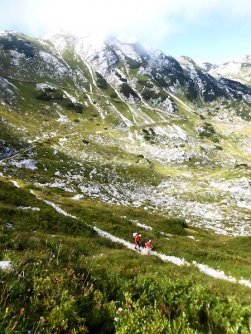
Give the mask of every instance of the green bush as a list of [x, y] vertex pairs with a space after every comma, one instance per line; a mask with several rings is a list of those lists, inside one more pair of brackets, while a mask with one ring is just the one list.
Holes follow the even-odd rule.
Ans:
[[133, 59], [129, 57], [126, 57], [126, 61], [130, 68], [133, 69], [138, 69], [142, 64], [142, 63]]
[[168, 219], [162, 223], [166, 225], [166, 229], [170, 232], [169, 233], [177, 235], [185, 235], [187, 234], [185, 230], [188, 226], [184, 219], [174, 218], [170, 219]]
[[152, 88], [155, 86], [153, 84], [146, 80], [138, 80], [138, 83], [143, 86], [148, 88]]
[[149, 89], [144, 89], [142, 93], [142, 95], [145, 100], [156, 99], [158, 98], [158, 94], [154, 91]]
[[120, 87], [120, 92], [125, 96], [128, 98], [131, 96], [134, 98], [139, 99], [139, 97], [135, 91], [126, 83], [123, 83]]
[[213, 141], [214, 142], [219, 142], [219, 138], [218, 138], [216, 133], [214, 129], [212, 124], [208, 122], [204, 122], [204, 124], [198, 129], [199, 133], [199, 136], [202, 138], [207, 138]]
[[[115, 307], [113, 302], [108, 302], [101, 291], [95, 288], [94, 279], [89, 275], [84, 273], [78, 274], [73, 270], [67, 269], [61, 269], [61, 271], [52, 273], [47, 270], [43, 271], [36, 275], [29, 275], [29, 277], [24, 277], [22, 281], [18, 278], [12, 277], [12, 283], [15, 288], [10, 290], [4, 290], [1, 295], [2, 301], [0, 308], [0, 329], [1, 333], [21, 333], [29, 331], [49, 334], [54, 333], [114, 333], [113, 319], [115, 314]], [[9, 284], [2, 275], [2, 281], [5, 285]]]
[[103, 89], [107, 89], [108, 87], [107, 81], [104, 79], [102, 75], [97, 72], [96, 71], [97, 83], [97, 87]]
[[126, 293], [124, 301], [116, 317], [116, 333], [151, 333], [151, 328], [155, 328], [154, 333], [219, 333], [249, 333], [251, 329], [251, 306], [242, 307], [235, 299], [222, 297], [213, 294], [204, 287], [184, 279], [180, 279], [173, 281], [170, 279], [164, 279], [159, 282], [152, 278], [146, 278], [144, 279], [138, 279], [134, 284], [130, 294]]

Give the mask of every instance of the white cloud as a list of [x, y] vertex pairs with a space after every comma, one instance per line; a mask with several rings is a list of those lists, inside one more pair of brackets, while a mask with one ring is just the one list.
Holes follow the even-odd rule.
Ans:
[[190, 25], [202, 26], [213, 25], [215, 17], [222, 17], [223, 20], [238, 20], [242, 23], [251, 21], [251, 0], [211, 0], [207, 1], [199, 0], [108, 0], [24, 0], [1, 0], [0, 23], [0, 29], [10, 28], [33, 35], [42, 35], [55, 30], [63, 30], [79, 34], [93, 33], [96, 34], [108, 34], [133, 35], [143, 41], [155, 46], [164, 41], [167, 41], [169, 37], [187, 30]]
[[180, 27], [190, 22], [202, 22], [214, 13], [221, 13], [230, 18], [237, 18], [239, 17], [250, 18], [251, 10], [251, 2], [248, 0], [212, 0], [208, 1], [194, 0], [122, 0], [66, 0], [25, 0], [21, 1], [15, 0], [2, 0], [0, 17], [2, 24], [17, 26], [22, 26], [34, 32], [60, 29], [70, 30], [74, 32], [101, 31], [108, 33], [112, 31], [126, 32], [138, 28], [140, 33], [146, 32], [152, 34], [159, 33], [163, 35], [171, 33]]

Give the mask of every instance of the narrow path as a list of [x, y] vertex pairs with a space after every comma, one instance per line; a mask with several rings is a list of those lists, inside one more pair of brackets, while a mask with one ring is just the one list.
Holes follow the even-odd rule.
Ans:
[[88, 93], [86, 93], [86, 95], [90, 103], [100, 115], [102, 119], [105, 119], [104, 113], [103, 109], [100, 108], [97, 104], [97, 103], [95, 104], [92, 100], [92, 99]]
[[[169, 262], [179, 266], [183, 266], [184, 265], [189, 266], [193, 266], [206, 275], [214, 278], [224, 280], [229, 282], [236, 283], [251, 288], [251, 281], [243, 279], [239, 280], [233, 277], [227, 275], [222, 271], [214, 269], [204, 264], [201, 264], [194, 261], [191, 263], [187, 262], [185, 259], [174, 256], [170, 256], [156, 251], [151, 251], [151, 256], [155, 256], [159, 258], [164, 262]], [[87, 225], [92, 228], [97, 232], [99, 236], [108, 239], [113, 242], [119, 243], [123, 245], [127, 248], [140, 254], [134, 247], [134, 244], [121, 238], [114, 236], [107, 232], [102, 230], [95, 226]], [[70, 216], [75, 219], [80, 219], [77, 217], [73, 216], [62, 209], [59, 206], [52, 202], [39, 198], [33, 190], [30, 192], [35, 195], [38, 199], [43, 201], [54, 208], [57, 212], [66, 216]]]
[[79, 135], [79, 132], [75, 132], [73, 133], [65, 133], [64, 136], [57, 134], [53, 136], [46, 137], [42, 137], [34, 141], [33, 140], [33, 145], [26, 149], [18, 152], [11, 156], [4, 158], [0, 160], [0, 164], [5, 161], [13, 159], [17, 157], [18, 157], [24, 153], [28, 152], [37, 146], [36, 145], [36, 144], [41, 143], [49, 139], [53, 139], [58, 137], [61, 138], [68, 136], [68, 137], [71, 136]]
[[25, 153], [31, 150], [36, 146], [34, 145], [32, 145], [32, 146], [22, 151], [18, 152], [11, 156], [4, 158], [0, 160], [0, 164], [3, 162], [17, 157], [24, 153]]

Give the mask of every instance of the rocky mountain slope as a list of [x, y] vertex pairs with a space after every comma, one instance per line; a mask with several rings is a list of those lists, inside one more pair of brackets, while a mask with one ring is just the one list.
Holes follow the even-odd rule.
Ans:
[[250, 169], [251, 159], [250, 153], [251, 141], [250, 119], [251, 91], [249, 87], [239, 82], [222, 77], [218, 78], [198, 66], [188, 58], [178, 61], [160, 51], [148, 49], [138, 43], [112, 38], [94, 42], [88, 37], [80, 39], [66, 34], [51, 35], [45, 39], [35, 39], [12, 32], [2, 32], [0, 36], [0, 114], [1, 118], [0, 165], [2, 177], [16, 180], [31, 188], [46, 192], [52, 192], [66, 198], [70, 197], [77, 201], [92, 199], [112, 205], [120, 205], [143, 209], [150, 213], [160, 213], [167, 216], [184, 218], [190, 225], [213, 230], [219, 234], [251, 235], [250, 219], [251, 199]]
[[197, 64], [194, 60], [186, 56], [182, 56], [177, 59], [181, 65], [192, 70], [196, 69], [207, 73], [217, 79], [225, 78], [237, 81], [243, 84], [250, 85], [251, 79], [251, 57], [248, 55], [235, 60], [224, 63], [219, 65], [213, 64], [206, 62]]
[[218, 65], [214, 65], [206, 63], [200, 65], [200, 67], [204, 70], [205, 70], [211, 75], [215, 77], [224, 77], [229, 79], [236, 80], [242, 83], [251, 85], [251, 58], [250, 54], [240, 58], [223, 64]]

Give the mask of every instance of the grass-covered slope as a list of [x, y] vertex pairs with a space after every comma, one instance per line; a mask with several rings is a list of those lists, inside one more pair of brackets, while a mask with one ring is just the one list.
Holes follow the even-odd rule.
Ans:
[[[238, 284], [223, 282], [207, 277], [191, 266], [178, 267], [170, 263], [166, 263], [152, 256], [146, 256], [127, 250], [118, 244], [98, 236], [89, 225], [99, 226], [116, 235], [130, 240], [132, 231], [136, 228], [131, 222], [142, 221], [152, 224], [153, 229], [149, 231], [137, 227], [142, 233], [143, 238], [153, 238], [155, 249], [167, 253], [179, 250], [179, 254], [185, 254], [185, 248], [191, 249], [191, 244], [197, 244], [197, 250], [193, 252], [198, 256], [200, 247], [203, 260], [207, 258], [206, 252], [223, 264], [231, 263], [243, 271], [248, 262], [248, 255], [245, 249], [237, 246], [251, 241], [248, 238], [244, 239], [220, 238], [196, 229], [189, 229], [178, 220], [149, 215], [142, 210], [114, 208], [93, 202], [80, 207], [71, 203], [69, 207], [80, 219], [59, 212], [40, 199], [46, 194], [34, 196], [28, 190], [17, 188], [8, 182], [1, 180], [1, 243], [2, 249], [1, 260], [11, 260], [11, 269], [4, 271], [0, 270], [2, 288], [1, 293], [1, 332], [6, 333], [34, 331], [45, 333], [114, 333], [133, 333], [140, 325], [142, 333], [151, 333], [153, 328], [156, 333], [198, 332], [205, 333], [248, 333], [250, 329], [249, 289]], [[161, 236], [160, 229], [169, 234], [169, 240]], [[196, 241], [186, 237], [194, 234]], [[223, 242], [225, 250], [217, 248]], [[232, 254], [233, 247], [239, 250]]]

